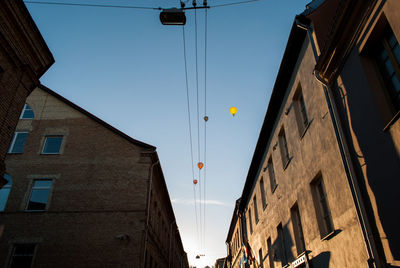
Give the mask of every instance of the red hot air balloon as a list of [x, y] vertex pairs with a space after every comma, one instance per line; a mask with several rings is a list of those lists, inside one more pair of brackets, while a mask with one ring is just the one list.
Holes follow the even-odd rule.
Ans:
[[195, 185], [199, 182], [198, 181], [197, 179], [194, 179], [193, 182]]
[[197, 165], [199, 169], [203, 169], [201, 168], [205, 165], [201, 162], [200, 161]]

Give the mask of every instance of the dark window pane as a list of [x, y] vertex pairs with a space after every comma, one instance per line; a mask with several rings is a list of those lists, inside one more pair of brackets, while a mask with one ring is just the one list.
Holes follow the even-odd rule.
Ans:
[[14, 142], [11, 149], [10, 148], [10, 153], [22, 153], [25, 145], [28, 134], [29, 133], [16, 132], [14, 138]]
[[393, 53], [396, 59], [397, 63], [398, 66], [400, 62], [400, 47], [398, 43], [394, 48], [393, 51]]
[[33, 185], [30, 198], [28, 203], [27, 210], [45, 210], [49, 195], [52, 183], [52, 180], [35, 180], [33, 184]]
[[34, 182], [34, 186], [32, 187], [37, 188], [41, 187], [50, 188], [52, 184], [52, 181], [50, 180], [37, 180]]
[[9, 174], [5, 173], [4, 176], [3, 176], [6, 181], [7, 179], [7, 184], [6, 182], [5, 186], [11, 186], [12, 184], [12, 178]]
[[390, 35], [389, 33], [388, 40], [388, 41], [390, 48], [392, 48], [396, 45], [397, 41], [393, 33], [391, 33]]
[[55, 154], [59, 153], [61, 146], [63, 136], [60, 137], [46, 137], [45, 144], [43, 149], [43, 153], [47, 153], [50, 154], [54, 153]]
[[33, 257], [34, 256], [35, 244], [19, 244], [14, 246], [14, 250], [11, 258], [10, 265], [9, 267], [18, 268], [30, 268], [32, 263]]
[[10, 190], [12, 190], [8, 187], [2, 187], [4, 188], [0, 189], [0, 211], [4, 211], [8, 198]]
[[390, 76], [394, 73], [394, 69], [392, 64], [390, 60], [388, 58], [384, 63], [385, 68], [388, 75]]
[[23, 111], [21, 118], [24, 119], [33, 119], [34, 117], [34, 113], [30, 106], [26, 104]]
[[399, 93], [400, 91], [400, 83], [397, 76], [393, 76], [391, 80], [393, 85], [396, 92]]
[[382, 46], [380, 50], [380, 54], [379, 56], [382, 62], [388, 59], [388, 55], [384, 47]]

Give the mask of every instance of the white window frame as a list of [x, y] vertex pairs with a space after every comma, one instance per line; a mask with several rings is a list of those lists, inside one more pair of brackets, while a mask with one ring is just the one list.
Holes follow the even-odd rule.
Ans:
[[[19, 119], [27, 120], [31, 120], [34, 119], [34, 112], [30, 105], [26, 104], [25, 104], [23, 108], [22, 112]], [[24, 118], [23, 116], [26, 110], [28, 110], [28, 106], [30, 111], [31, 110], [32, 110], [33, 116], [32, 118]]]
[[[41, 150], [41, 154], [48, 155], [56, 155], [61, 154], [62, 150], [62, 148], [64, 140], [64, 135], [46, 135], [44, 138], [43, 145]], [[60, 147], [58, 152], [44, 152], [45, 146], [46, 148], [46, 143], [48, 138], [54, 138], [57, 137], [61, 138], [61, 140]]]
[[[54, 179], [50, 178], [43, 178], [39, 179], [33, 179], [32, 182], [29, 192], [28, 198], [25, 207], [25, 211], [45, 211], [48, 209], [52, 192], [53, 187], [54, 183]], [[49, 190], [48, 197], [45, 208], [41, 210], [37, 209], [28, 209], [29, 204], [32, 196], [32, 192], [35, 190], [45, 190], [43, 189], [47, 189]], [[51, 181], [51, 183], [50, 187], [35, 187], [35, 182], [37, 181]]]
[[[26, 133], [28, 137], [29, 133], [30, 132], [24, 131], [18, 131], [14, 133], [11, 144], [10, 145], [8, 152], [10, 154], [19, 154], [23, 153], [23, 151], [21, 152], [12, 152], [12, 150], [15, 144], [18, 134], [21, 134]], [[26, 143], [27, 138], [26, 136], [26, 139], [24, 143], [24, 148]]]

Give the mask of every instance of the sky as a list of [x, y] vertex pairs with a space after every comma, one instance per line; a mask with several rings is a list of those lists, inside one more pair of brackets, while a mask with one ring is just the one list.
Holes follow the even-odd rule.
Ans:
[[[55, 59], [55, 64], [41, 77], [41, 83], [132, 137], [156, 147], [168, 189], [184, 248], [188, 255], [190, 265], [199, 267], [212, 266], [217, 258], [225, 257], [227, 253], [225, 243], [235, 202], [241, 195], [244, 184], [275, 80], [295, 15], [301, 13], [310, 0], [261, 0], [249, 3], [207, 9], [207, 31], [205, 27], [205, 10], [186, 10], [187, 23], [184, 28], [186, 53], [187, 81], [186, 85], [184, 47], [182, 26], [163, 26], [159, 20], [159, 11], [154, 10], [43, 5], [25, 3]], [[170, 8], [179, 6], [179, 0], [56, 0], [46, 0], [50, 2], [59, 2]], [[235, 2], [235, 0], [207, 0], [210, 6]], [[233, 106], [237, 107], [238, 113], [233, 117], [228, 110]], [[205, 167], [199, 172], [196, 165], [198, 161], [205, 162]], [[205, 134], [203, 117], [206, 111], [208, 118]], [[194, 192], [193, 178], [200, 180]], [[189, 91], [189, 112], [188, 108], [187, 93]], [[197, 47], [197, 73], [196, 68], [196, 43]], [[196, 260], [195, 255], [205, 255]], [[199, 203], [200, 191], [203, 202]], [[189, 113], [191, 125], [189, 132]], [[191, 6], [190, 0], [185, 6]]]

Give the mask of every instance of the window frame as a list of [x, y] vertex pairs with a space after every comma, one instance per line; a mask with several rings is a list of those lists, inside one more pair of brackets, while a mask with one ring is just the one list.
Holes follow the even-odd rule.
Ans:
[[[54, 186], [54, 182], [55, 180], [51, 178], [41, 178], [39, 179], [33, 179], [30, 187], [28, 197], [26, 202], [24, 211], [29, 212], [40, 212], [47, 211], [49, 207], [50, 201], [52, 195], [52, 191]], [[48, 194], [46, 204], [44, 209], [29, 209], [29, 204], [31, 200], [32, 194], [34, 190], [45, 190], [48, 189]], [[51, 181], [51, 185], [48, 187], [35, 187], [35, 182], [37, 181]]]
[[253, 197], [253, 203], [255, 218], [255, 223], [257, 224], [259, 221], [258, 209], [257, 204], [257, 199], [255, 194]]
[[[399, 40], [396, 37], [392, 29], [389, 24], [386, 24], [383, 31], [379, 37], [379, 40], [377, 40], [374, 50], [373, 57], [378, 67], [379, 73], [383, 81], [383, 84], [388, 101], [392, 106], [395, 112], [400, 112], [400, 89], [398, 94], [392, 83], [388, 79], [387, 75], [389, 74], [384, 66], [385, 62], [383, 62], [380, 56], [382, 52], [385, 52], [390, 63], [393, 69], [393, 74], [397, 79], [400, 83], [400, 58], [398, 62], [393, 52], [393, 49], [396, 45], [400, 48]], [[395, 41], [393, 48], [389, 44], [389, 40], [392, 36]], [[396, 97], [392, 95], [399, 95]]]
[[298, 256], [299, 256], [305, 252], [306, 250], [305, 240], [304, 235], [299, 207], [297, 203], [295, 203], [290, 210], [292, 224], [295, 240], [296, 249]]
[[276, 177], [275, 174], [273, 160], [271, 155], [269, 159], [268, 158], [267, 166], [268, 172], [270, 179], [270, 186], [272, 194], [274, 193], [278, 185], [276, 181]]
[[265, 187], [264, 181], [262, 176], [259, 183], [261, 198], [262, 200], [263, 210], [265, 210], [267, 206], [267, 201]]
[[293, 102], [295, 111], [295, 115], [298, 128], [298, 130], [300, 138], [302, 138], [305, 134], [311, 123], [311, 121], [309, 117], [308, 110], [306, 105], [302, 88], [300, 83], [299, 82], [296, 92], [293, 97]]
[[[13, 262], [15, 259], [13, 258], [19, 256], [15, 254], [17, 246], [26, 245], [33, 245], [33, 251], [32, 255], [28, 255], [29, 257], [31, 256], [30, 264], [31, 268], [34, 261], [38, 245], [38, 243], [14, 243], [12, 246], [7, 264], [7, 266], [8, 268], [12, 268]], [[24, 256], [23, 254], [22, 256]]]
[[[29, 105], [25, 103], [21, 114], [19, 119], [26, 120], [30, 120], [34, 119], [34, 112], [30, 105]], [[31, 110], [32, 112], [33, 117], [32, 115], [32, 117], [24, 117], [25, 112]]]
[[[64, 135], [45, 135], [41, 151], [42, 156], [43, 155], [58, 155], [62, 153], [63, 146], [64, 140]], [[48, 138], [61, 138], [61, 142], [60, 143], [58, 152], [46, 152], [44, 151], [47, 143]]]
[[[10, 175], [7, 173], [6, 172], [3, 176], [6, 181], [7, 179], [10, 183], [8, 183], [4, 185], [0, 188], [0, 193], [3, 192], [5, 192], [5, 190], [8, 190], [7, 197], [6, 195], [5, 201], [3, 206], [0, 202], [0, 212], [4, 212], [7, 204], [8, 202], [9, 196], [12, 188], [12, 182], [13, 183], [11, 175]], [[7, 178], [5, 177], [9, 177], [9, 181]]]
[[285, 170], [289, 164], [291, 159], [291, 158], [288, 147], [288, 143], [284, 127], [282, 125], [282, 127], [279, 133], [278, 138], [281, 155], [282, 163], [284, 171]]
[[[14, 134], [8, 150], [8, 154], [21, 154], [25, 151], [24, 150], [27, 140], [29, 133], [28, 131], [15, 131]], [[17, 137], [20, 134], [26, 134], [26, 135], [25, 139], [23, 143], [22, 150], [21, 152], [13, 152], [13, 148], [14, 148]]]
[[248, 218], [249, 224], [250, 234], [254, 233], [253, 232], [252, 218], [251, 213], [251, 208], [249, 208], [248, 211]]
[[323, 180], [322, 175], [319, 174], [310, 184], [312, 192], [312, 196], [315, 210], [321, 239], [323, 240], [328, 238], [333, 234], [335, 229], [333, 223], [332, 216]]

